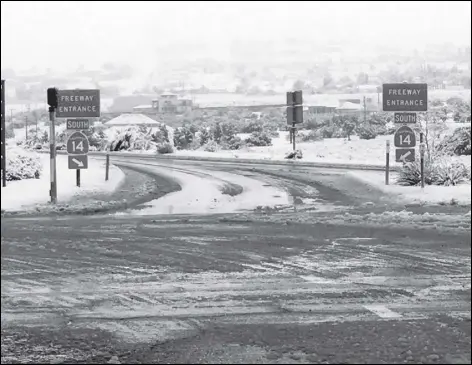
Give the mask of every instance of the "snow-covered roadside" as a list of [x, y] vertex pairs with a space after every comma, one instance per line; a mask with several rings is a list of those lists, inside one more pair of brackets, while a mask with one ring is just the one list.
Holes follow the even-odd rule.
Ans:
[[[328, 163], [385, 166], [386, 148], [386, 141], [390, 141], [391, 147], [393, 144], [393, 135], [387, 136], [379, 136], [371, 140], [361, 140], [357, 136], [353, 136], [351, 141], [341, 138], [325, 139], [321, 141], [296, 143], [297, 148], [303, 152], [303, 162], [319, 162]], [[214, 152], [210, 152], [199, 150], [181, 150], [174, 153], [177, 156], [184, 156], [229, 158], [275, 160], [285, 160], [286, 153], [292, 151], [292, 145], [287, 139], [287, 132], [280, 132], [280, 136], [272, 140], [272, 146], [262, 147], [248, 147], [240, 150], [232, 151], [227, 150]], [[392, 155], [394, 151], [392, 147], [390, 165], [396, 167], [401, 166], [401, 163], [397, 163]], [[459, 123], [449, 128], [456, 128]], [[467, 158], [470, 165], [470, 155]]]
[[471, 184], [462, 184], [455, 186], [427, 186], [423, 189], [418, 186], [406, 186], [394, 185], [398, 174], [393, 172], [390, 176], [390, 184], [385, 186], [385, 173], [374, 171], [351, 171], [347, 173], [353, 177], [388, 194], [393, 197], [396, 197], [400, 200], [407, 203], [432, 204], [460, 204], [464, 205], [471, 204]]
[[[114, 166], [110, 166], [110, 171], [109, 180], [105, 182], [105, 171], [104, 162], [93, 159], [89, 159], [89, 169], [81, 171], [81, 187], [76, 187], [76, 175], [74, 170], [69, 170], [68, 165], [67, 156], [57, 156], [58, 203], [64, 203], [70, 200], [74, 197], [86, 196], [95, 193], [110, 193], [117, 189], [124, 179], [125, 175], [120, 169]], [[40, 178], [17, 181], [8, 181], [6, 187], [1, 189], [1, 210], [10, 211], [28, 210], [46, 204], [50, 201], [49, 191], [50, 187], [49, 155], [45, 154], [39, 154], [43, 170]], [[34, 154], [31, 151], [26, 154]]]

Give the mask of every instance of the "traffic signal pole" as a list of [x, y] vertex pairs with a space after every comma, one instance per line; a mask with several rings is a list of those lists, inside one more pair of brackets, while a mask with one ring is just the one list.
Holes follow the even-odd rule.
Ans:
[[56, 152], [55, 129], [56, 110], [58, 103], [58, 90], [55, 88], [49, 88], [47, 91], [47, 102], [49, 106], [50, 133], [49, 140], [50, 138], [50, 195], [52, 204], [57, 204], [57, 183]]
[[55, 131], [55, 116], [56, 112], [55, 107], [49, 107], [50, 132], [50, 191], [51, 203], [56, 204], [57, 202], [57, 182], [56, 161], [56, 154]]
[[297, 150], [296, 149], [296, 143], [295, 132], [296, 128], [295, 123], [293, 123], [292, 128], [292, 137], [293, 147], [293, 151]]
[[291, 139], [293, 146], [293, 151], [297, 150], [296, 149], [296, 134], [295, 136], [296, 128], [296, 123], [303, 123], [303, 104], [302, 91], [295, 91], [293, 92], [287, 92], [287, 122], [290, 126], [291, 132]]

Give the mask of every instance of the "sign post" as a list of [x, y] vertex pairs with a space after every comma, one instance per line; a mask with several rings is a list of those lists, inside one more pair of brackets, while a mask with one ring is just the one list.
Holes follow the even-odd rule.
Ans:
[[386, 161], [385, 180], [385, 185], [389, 185], [389, 179], [390, 161], [390, 141], [387, 140], [386, 143]]
[[1, 80], [1, 159], [2, 181], [2, 187], [6, 187], [6, 150], [6, 132], [5, 109], [5, 80]]
[[423, 133], [420, 133], [420, 160], [421, 168], [420, 166], [421, 172], [421, 188], [424, 189], [425, 185], [424, 163], [425, 148], [424, 137]]

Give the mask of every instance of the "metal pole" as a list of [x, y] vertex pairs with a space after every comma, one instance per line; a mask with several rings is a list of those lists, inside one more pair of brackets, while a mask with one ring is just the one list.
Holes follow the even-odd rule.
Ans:
[[1, 80], [1, 137], [1, 147], [0, 145], [2, 158], [1, 164], [2, 174], [2, 187], [6, 187], [6, 168], [7, 164], [6, 147], [6, 126], [5, 103], [5, 80]]
[[293, 131], [292, 134], [293, 147], [293, 151], [297, 150], [296, 149], [296, 142], [295, 129], [296, 131], [295, 123], [293, 123], [292, 130]]
[[50, 127], [50, 138], [49, 136], [50, 142], [50, 191], [51, 203], [56, 204], [57, 202], [57, 183], [56, 162], [55, 127], [55, 117], [56, 111], [54, 107], [49, 107]]
[[77, 187], [80, 187], [81, 180], [80, 179], [81, 176], [80, 169], [76, 169], [76, 183]]
[[389, 185], [389, 179], [390, 161], [390, 141], [386, 141], [386, 160], [385, 179], [385, 185]]
[[108, 181], [109, 179], [109, 171], [110, 161], [110, 157], [108, 153], [106, 156], [106, 170], [105, 181]]
[[424, 148], [423, 141], [424, 137], [422, 131], [420, 134], [420, 161], [421, 179], [421, 187], [423, 190], [425, 186], [425, 182], [424, 163]]

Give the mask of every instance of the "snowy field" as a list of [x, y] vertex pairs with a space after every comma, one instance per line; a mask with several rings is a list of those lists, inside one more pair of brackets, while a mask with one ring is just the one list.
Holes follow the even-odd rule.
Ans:
[[[57, 156], [58, 203], [63, 203], [68, 201], [75, 196], [84, 196], [94, 193], [110, 193], [117, 189], [124, 179], [124, 173], [118, 168], [114, 166], [110, 166], [110, 173], [109, 180], [105, 182], [105, 169], [103, 161], [98, 161], [93, 159], [89, 159], [89, 168], [81, 171], [81, 187], [76, 187], [76, 174], [74, 170], [69, 170], [68, 165], [67, 156]], [[1, 189], [1, 209], [7, 211], [13, 211], [27, 209], [44, 204], [47, 204], [50, 200], [49, 192], [50, 186], [49, 155], [45, 154], [39, 154], [42, 167], [42, 173], [40, 179], [30, 179], [18, 181], [8, 181], [6, 187]]]
[[[355, 136], [351, 137], [351, 142], [343, 138], [339, 138], [325, 139], [321, 141], [311, 142], [301, 142], [296, 144], [296, 148], [303, 152], [303, 157], [302, 161], [311, 162], [315, 162], [353, 164], [360, 164], [385, 166], [386, 152], [386, 142], [390, 141], [391, 147], [391, 158], [390, 162], [392, 166], [399, 166], [402, 164], [395, 162], [393, 143], [393, 135], [387, 136], [379, 136], [371, 140], [362, 140]], [[194, 151], [188, 150], [175, 151], [175, 155], [182, 156], [188, 156], [230, 158], [274, 160], [284, 160], [286, 153], [292, 151], [292, 144], [287, 140], [288, 132], [280, 132], [280, 137], [272, 139], [272, 146], [264, 147], [249, 147], [235, 151], [226, 151], [209, 152], [198, 150]], [[465, 125], [463, 124], [453, 123], [448, 126], [450, 130]], [[463, 161], [470, 165], [470, 155]], [[244, 139], [248, 135], [239, 135]]]
[[363, 183], [374, 187], [401, 201], [413, 204], [459, 204], [464, 205], [471, 204], [471, 183], [454, 186], [427, 186], [423, 189], [418, 186], [406, 186], [394, 185], [398, 174], [393, 172], [390, 176], [390, 184], [385, 186], [385, 173], [374, 171], [351, 171], [347, 173], [356, 178]]

